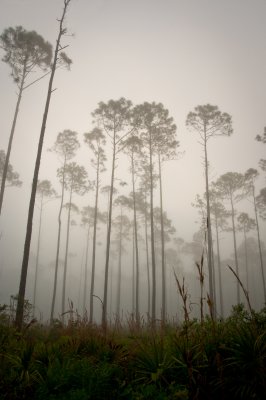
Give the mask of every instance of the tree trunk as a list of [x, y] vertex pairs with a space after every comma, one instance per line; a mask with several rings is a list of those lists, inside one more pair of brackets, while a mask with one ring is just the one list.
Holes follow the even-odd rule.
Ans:
[[151, 247], [152, 269], [152, 294], [151, 305], [152, 309], [151, 313], [152, 325], [155, 325], [156, 317], [156, 269], [155, 252], [154, 229], [153, 203], [153, 170], [152, 147], [152, 143], [151, 132], [149, 132], [149, 155], [150, 163], [149, 167], [150, 177], [150, 216], [151, 238]]
[[133, 224], [132, 235], [132, 315], [134, 318], [135, 312], [135, 296], [136, 292], [135, 287], [135, 250], [135, 228]]
[[58, 58], [58, 54], [61, 48], [60, 41], [62, 36], [65, 32], [63, 27], [63, 23], [69, 1], [64, 0], [64, 6], [62, 16], [60, 22], [60, 27], [55, 49], [53, 62], [51, 70], [51, 74], [48, 87], [48, 91], [42, 123], [35, 166], [32, 187], [30, 200], [29, 205], [28, 216], [24, 249], [23, 259], [22, 264], [17, 306], [16, 315], [16, 319], [15, 324], [19, 331], [22, 327], [23, 318], [24, 302], [28, 267], [30, 247], [31, 241], [32, 229], [32, 225], [34, 210], [38, 179], [44, 136], [46, 128], [46, 122], [47, 120], [52, 91], [53, 91], [52, 86], [56, 68]]
[[133, 197], [133, 201], [134, 221], [134, 240], [135, 244], [136, 264], [136, 320], [138, 324], [139, 322], [139, 271], [139, 264], [138, 243], [138, 236], [137, 217], [136, 206], [135, 185], [135, 177], [134, 160], [133, 153], [132, 151], [131, 160], [132, 177]]
[[36, 297], [37, 282], [38, 274], [39, 259], [40, 245], [41, 230], [42, 220], [43, 201], [43, 195], [42, 193], [40, 210], [39, 223], [38, 235], [37, 248], [36, 262], [35, 271], [34, 285], [33, 298], [33, 316], [35, 316]]
[[164, 232], [164, 228], [163, 209], [162, 188], [162, 182], [161, 165], [161, 161], [160, 154], [158, 154], [159, 172], [160, 197], [160, 214], [161, 234], [161, 247], [162, 255], [161, 253], [162, 261], [162, 312], [161, 316], [162, 320], [162, 324], [165, 325], [166, 315], [166, 287], [165, 266], [165, 249]]
[[66, 282], [67, 269], [68, 263], [68, 250], [69, 246], [70, 226], [71, 207], [72, 203], [72, 186], [71, 184], [70, 192], [69, 207], [68, 211], [67, 228], [66, 246], [65, 255], [64, 266], [63, 279], [62, 298], [62, 304], [61, 306], [62, 320], [64, 324], [65, 303]]
[[[234, 215], [235, 217], [235, 212], [233, 203], [232, 194], [230, 199], [231, 203], [232, 219], [233, 238], [234, 246], [234, 252], [236, 271], [237, 275], [240, 279], [239, 274], [239, 269], [237, 253], [236, 237], [235, 224]], [[240, 285], [237, 279], [237, 303], [240, 304]]]
[[17, 101], [13, 120], [10, 134], [9, 139], [8, 146], [6, 154], [2, 176], [0, 195], [0, 216], [1, 214], [2, 208], [6, 181], [10, 156], [12, 145], [15, 130], [19, 108], [22, 96], [26, 73], [26, 64], [25, 62], [24, 66], [21, 82], [19, 89], [18, 97]]
[[121, 266], [122, 256], [122, 207], [121, 205], [120, 222], [119, 241], [119, 249], [118, 264], [118, 268], [117, 287], [117, 293], [116, 312], [116, 318], [119, 323], [120, 320], [120, 309], [121, 289], [121, 277], [122, 273], [121, 269], [122, 265]]
[[216, 215], [215, 216], [215, 222], [216, 236], [217, 250], [218, 268], [219, 287], [220, 307], [221, 317], [224, 318], [224, 314], [223, 295], [222, 281], [221, 268], [220, 249], [219, 238], [218, 223]]
[[255, 197], [255, 191], [254, 182], [252, 185], [252, 192], [253, 196], [254, 208], [256, 223], [257, 230], [258, 246], [259, 250], [260, 262], [262, 278], [263, 289], [264, 297], [264, 302], [266, 305], [266, 289], [265, 280], [264, 269], [262, 253], [260, 235], [259, 225], [258, 221], [257, 208]]
[[87, 289], [88, 271], [88, 258], [89, 244], [90, 228], [90, 224], [88, 224], [87, 238], [86, 243], [86, 247], [85, 264], [85, 269], [84, 280], [83, 297], [83, 316], [85, 316], [86, 308]]
[[110, 301], [109, 308], [109, 312], [110, 316], [112, 315], [113, 305], [113, 263], [111, 258], [110, 267], [110, 292], [109, 303]]
[[151, 305], [151, 295], [150, 280], [149, 261], [149, 254], [148, 237], [147, 214], [147, 204], [146, 191], [145, 193], [145, 238], [146, 256], [146, 262], [147, 274], [147, 278], [148, 294], [147, 292], [148, 298], [148, 320], [150, 319]]
[[50, 319], [50, 323], [52, 324], [54, 316], [55, 301], [56, 297], [57, 285], [58, 270], [59, 262], [59, 255], [61, 236], [61, 227], [62, 223], [61, 221], [61, 217], [63, 206], [64, 199], [65, 181], [65, 173], [66, 159], [66, 155], [65, 157], [63, 167], [63, 178], [62, 185], [61, 200], [58, 217], [58, 231], [57, 240], [56, 259], [55, 266], [54, 283], [52, 301]]
[[247, 243], [246, 230], [245, 223], [243, 227], [244, 238], [245, 254], [245, 261], [246, 277], [246, 282], [247, 290], [249, 293], [249, 281], [248, 264], [248, 258]]
[[81, 261], [80, 265], [79, 278], [78, 297], [78, 304], [77, 309], [80, 310], [81, 297], [82, 287], [83, 270], [83, 264], [84, 254], [84, 250], [83, 248]]
[[115, 164], [116, 152], [115, 131], [114, 134], [113, 151], [112, 164], [111, 181], [110, 196], [109, 205], [108, 222], [107, 231], [106, 258], [105, 267], [104, 290], [104, 294], [102, 308], [102, 325], [105, 330], [107, 323], [107, 313], [108, 279], [109, 264], [110, 246], [111, 233], [112, 221], [112, 208], [113, 198], [114, 180]]
[[94, 296], [93, 298], [94, 292], [95, 271], [96, 259], [96, 248], [97, 228], [98, 206], [98, 201], [99, 183], [99, 179], [100, 157], [98, 153], [97, 163], [96, 182], [95, 207], [94, 210], [94, 219], [93, 236], [93, 240], [92, 261], [92, 267], [91, 278], [90, 299], [90, 311], [89, 322], [92, 323], [93, 321], [93, 314]]
[[214, 294], [214, 290], [213, 269], [214, 271], [213, 264], [212, 238], [211, 221], [210, 210], [209, 189], [208, 166], [207, 149], [206, 130], [206, 126], [204, 123], [204, 135], [205, 139], [204, 143], [205, 163], [205, 177], [206, 189], [207, 211], [207, 225], [208, 253], [208, 263], [209, 279], [209, 283], [210, 299], [212, 303], [213, 311], [213, 315], [216, 316], [216, 300]]

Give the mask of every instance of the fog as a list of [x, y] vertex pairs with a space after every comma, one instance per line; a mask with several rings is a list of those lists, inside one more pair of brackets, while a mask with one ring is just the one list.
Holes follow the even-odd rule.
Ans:
[[[265, 172], [260, 169], [259, 160], [265, 158], [265, 144], [255, 140], [256, 135], [262, 135], [265, 126], [266, 82], [265, 78], [266, 64], [265, 38], [266, 34], [266, 5], [264, 1], [232, 0], [219, 1], [207, 0], [100, 0], [96, 1], [72, 0], [65, 21], [68, 34], [63, 37], [66, 54], [74, 61], [69, 71], [62, 67], [56, 71], [43, 148], [39, 180], [49, 180], [59, 196], [62, 187], [56, 173], [63, 163], [57, 154], [51, 150], [59, 133], [69, 129], [76, 132], [80, 147], [72, 160], [85, 167], [90, 181], [95, 181], [95, 170], [91, 165], [92, 152], [84, 142], [84, 134], [94, 128], [92, 113], [100, 103], [123, 98], [131, 101], [134, 106], [147, 102], [162, 103], [176, 125], [177, 155], [162, 166], [163, 208], [174, 229], [165, 244], [166, 280], [166, 310], [169, 319], [182, 317], [182, 305], [175, 280], [174, 271], [180, 280], [184, 277], [190, 297], [192, 315], [199, 316], [200, 285], [195, 264], [204, 252], [205, 297], [209, 289], [204, 234], [191, 245], [195, 233], [199, 231], [202, 220], [197, 208], [192, 206], [198, 193], [202, 197], [205, 191], [204, 156], [197, 132], [188, 129], [186, 125], [187, 114], [199, 105], [212, 104], [232, 116], [233, 134], [229, 137], [214, 137], [208, 142], [209, 178], [211, 184], [227, 172], [245, 173], [251, 167], [261, 172], [255, 184], [256, 196], [265, 185]], [[9, 304], [10, 296], [18, 293], [32, 179], [48, 83], [48, 76], [30, 87], [23, 93], [11, 154], [10, 162], [22, 182], [22, 187], [6, 187], [0, 222], [0, 302]], [[9, 27], [21, 26], [27, 30], [34, 30], [54, 47], [63, 5], [63, 0], [0, 0], [0, 32]], [[43, 203], [36, 299], [36, 316], [44, 321], [49, 320], [53, 288], [60, 200], [57, 196]], [[82, 316], [83, 308], [87, 228], [82, 225], [82, 214], [73, 212], [71, 218], [66, 285], [66, 298], [73, 302], [73, 306]], [[125, 321], [134, 310], [136, 265], [133, 260], [133, 226], [123, 236], [120, 315]], [[4, 62], [0, 62], [1, 94], [0, 149], [6, 151], [17, 98], [16, 86], [10, 74], [10, 67]], [[237, 302], [235, 279], [226, 265], [235, 266], [232, 231], [220, 231], [220, 245], [225, 316]], [[252, 305], [255, 309], [263, 308], [264, 300], [256, 229], [248, 233], [248, 252], [249, 292]], [[117, 309], [119, 250], [118, 241], [119, 228], [114, 225], [120, 214], [120, 206], [113, 206], [107, 313], [109, 318], [115, 317]], [[106, 248], [106, 222], [98, 223], [94, 299], [94, 320], [100, 322], [103, 296]], [[146, 318], [148, 310], [148, 296], [144, 217], [138, 213], [139, 236], [140, 286], [140, 313]], [[40, 210], [40, 197], [36, 201], [26, 291], [26, 298], [33, 302]], [[128, 196], [132, 191], [129, 157], [122, 151], [117, 155], [114, 184], [117, 191], [114, 201], [121, 195]], [[60, 318], [63, 274], [67, 229], [67, 210], [65, 206], [62, 213], [62, 231], [55, 316]], [[158, 218], [155, 223], [156, 278], [157, 282], [156, 313], [160, 319], [161, 299], [161, 256], [160, 223]], [[247, 281], [243, 232], [237, 230], [236, 237], [240, 276], [245, 286]], [[100, 189], [110, 184], [112, 153], [110, 140], [107, 136], [105, 172], [101, 174]], [[73, 202], [81, 210], [87, 206], [94, 207], [95, 190], [90, 190], [82, 196], [73, 193]], [[236, 217], [244, 211], [255, 219], [252, 199], [245, 197], [236, 204]], [[89, 237], [86, 311], [89, 309], [93, 227]], [[266, 235], [265, 220], [259, 217], [264, 267], [266, 263]], [[220, 310], [218, 290], [217, 251], [214, 231], [213, 238], [218, 314]], [[108, 196], [99, 190], [99, 212], [108, 212]], [[154, 207], [160, 207], [159, 181], [154, 184]], [[132, 223], [133, 211], [126, 208], [122, 211]], [[230, 211], [230, 202], [222, 200], [226, 209]], [[33, 74], [33, 80], [42, 74], [37, 70]], [[150, 235], [147, 242], [151, 262]], [[136, 178], [136, 190], [139, 190], [140, 178]], [[69, 191], [63, 203], [69, 203]], [[158, 173], [157, 160], [154, 171]], [[0, 49], [1, 59], [5, 50]], [[241, 292], [241, 301], [246, 301]]]

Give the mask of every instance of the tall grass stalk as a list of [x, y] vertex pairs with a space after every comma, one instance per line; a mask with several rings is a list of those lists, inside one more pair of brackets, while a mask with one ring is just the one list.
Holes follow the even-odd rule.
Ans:
[[203, 307], [203, 297], [204, 279], [203, 267], [204, 263], [204, 254], [202, 253], [200, 264], [197, 262], [195, 263], [198, 271], [200, 284], [200, 310], [201, 324], [202, 324], [204, 320]]
[[248, 306], [251, 317], [253, 314], [253, 310], [251, 306], [249, 295], [247, 290], [244, 286], [238, 275], [233, 269], [231, 266], [227, 265], [231, 272], [233, 273], [237, 280], [239, 284], [243, 291], [245, 297], [247, 301]]
[[189, 312], [188, 301], [189, 297], [187, 288], [185, 286], [185, 279], [183, 276], [182, 285], [180, 282], [177, 276], [175, 271], [174, 270], [174, 274], [177, 285], [178, 290], [183, 302], [184, 318], [187, 325], [189, 322]]

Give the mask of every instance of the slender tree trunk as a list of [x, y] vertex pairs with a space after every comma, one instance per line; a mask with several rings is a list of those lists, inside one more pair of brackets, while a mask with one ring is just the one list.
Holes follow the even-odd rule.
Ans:
[[249, 279], [248, 262], [248, 257], [247, 242], [246, 231], [246, 227], [244, 223], [243, 228], [244, 240], [245, 256], [245, 262], [246, 278], [246, 287], [248, 293], [249, 291]]
[[135, 314], [135, 296], [136, 292], [135, 287], [135, 253], [135, 228], [133, 224], [132, 235], [132, 315], [134, 318]]
[[66, 282], [67, 269], [68, 263], [68, 250], [69, 246], [70, 226], [71, 207], [72, 203], [72, 186], [71, 184], [70, 192], [69, 207], [68, 211], [67, 228], [66, 246], [65, 255], [64, 265], [63, 280], [62, 297], [62, 301], [61, 310], [63, 323], [64, 323], [65, 303]]
[[133, 201], [134, 221], [134, 238], [135, 244], [136, 264], [136, 318], [137, 324], [139, 321], [139, 264], [138, 243], [138, 235], [137, 218], [136, 205], [135, 184], [135, 177], [134, 160], [133, 153], [132, 151], [131, 160], [132, 177], [133, 197]]
[[151, 309], [152, 307], [151, 313], [152, 325], [154, 325], [156, 320], [156, 268], [155, 251], [154, 228], [153, 204], [153, 168], [152, 149], [152, 145], [151, 132], [149, 132], [149, 158], [150, 163], [149, 167], [150, 175], [150, 186], [151, 184], [150, 191], [150, 219], [151, 237], [151, 241], [152, 275], [152, 290]]
[[55, 73], [58, 56], [59, 52], [61, 48], [60, 41], [62, 36], [65, 32], [63, 27], [63, 23], [68, 5], [70, 1], [64, 0], [64, 6], [62, 16], [60, 22], [60, 26], [54, 54], [54, 58], [51, 70], [50, 80], [49, 81], [47, 97], [45, 107], [42, 123], [35, 166], [32, 187], [31, 195], [29, 205], [26, 233], [23, 258], [21, 271], [20, 284], [19, 288], [17, 308], [16, 313], [16, 319], [15, 323], [19, 331], [22, 327], [23, 317], [24, 302], [28, 268], [29, 256], [31, 240], [32, 230], [32, 225], [34, 210], [38, 179], [44, 136], [46, 128], [46, 122], [47, 120], [52, 91], [53, 91], [52, 86]]
[[105, 268], [104, 289], [104, 293], [102, 313], [102, 325], [105, 330], [107, 323], [107, 309], [108, 287], [108, 276], [109, 266], [110, 244], [111, 235], [112, 219], [112, 206], [113, 200], [114, 178], [115, 169], [116, 149], [116, 141], [115, 143], [116, 135], [114, 131], [113, 142], [113, 153], [112, 162], [111, 183], [110, 194], [108, 219], [107, 234], [107, 240], [106, 257]]
[[221, 317], [224, 318], [224, 312], [223, 297], [222, 278], [221, 272], [221, 268], [220, 249], [219, 238], [218, 223], [216, 215], [215, 217], [215, 223], [216, 235], [217, 251], [218, 269], [219, 287], [220, 307]]
[[214, 240], [212, 240], [212, 255], [213, 271], [213, 293], [215, 301], [215, 313], [217, 310], [216, 311], [217, 306], [217, 302], [216, 285], [216, 274], [215, 267], [214, 248]]
[[116, 312], [116, 317], [119, 322], [120, 318], [120, 309], [121, 289], [121, 283], [122, 267], [121, 263], [122, 259], [122, 205], [121, 207], [120, 218], [120, 222], [119, 241], [119, 249], [118, 264], [118, 268], [117, 287], [117, 293]]
[[38, 235], [37, 248], [36, 262], [35, 269], [34, 287], [33, 296], [33, 316], [35, 316], [36, 297], [37, 282], [38, 274], [39, 261], [40, 243], [41, 232], [42, 220], [43, 200], [43, 195], [42, 193], [40, 210], [39, 223]]
[[145, 234], [145, 238], [146, 256], [146, 262], [147, 274], [147, 278], [148, 294], [147, 292], [148, 298], [148, 320], [150, 320], [151, 304], [151, 295], [150, 280], [149, 261], [149, 254], [148, 237], [147, 214], [147, 204], [146, 191], [145, 194]]
[[246, 277], [246, 282], [247, 290], [249, 293], [249, 280], [248, 263], [248, 258], [247, 243], [246, 230], [245, 223], [243, 227], [244, 238], [245, 254], [245, 261]]
[[90, 224], [88, 224], [87, 238], [86, 243], [86, 247], [85, 264], [85, 269], [84, 280], [83, 297], [83, 314], [85, 317], [86, 308], [87, 290], [88, 271], [88, 258], [89, 244], [90, 228]]
[[257, 232], [258, 244], [260, 260], [261, 272], [262, 276], [262, 280], [264, 297], [264, 302], [266, 305], [266, 291], [265, 278], [263, 261], [261, 245], [260, 234], [257, 211], [257, 207], [255, 197], [255, 191], [254, 182], [252, 185], [252, 192], [253, 196], [254, 208], [256, 223]]
[[[230, 200], [231, 204], [232, 220], [233, 237], [234, 247], [234, 252], [236, 271], [238, 278], [239, 276], [239, 267], [237, 253], [236, 237], [235, 222], [235, 212], [233, 203], [232, 194]], [[237, 303], [240, 304], [240, 285], [237, 279]]]
[[7, 175], [10, 156], [12, 145], [15, 130], [19, 109], [20, 103], [21, 101], [24, 84], [26, 75], [26, 64], [25, 62], [24, 66], [21, 82], [19, 89], [18, 97], [17, 101], [14, 115], [10, 134], [9, 139], [8, 146], [5, 159], [2, 177], [0, 195], [0, 216], [1, 214], [2, 209], [4, 194]]
[[112, 313], [113, 307], [112, 308], [113, 301], [113, 264], [111, 259], [110, 266], [110, 297], [109, 302], [110, 300], [109, 309], [109, 313], [111, 317]]
[[93, 298], [94, 292], [95, 271], [96, 259], [96, 247], [97, 229], [98, 207], [98, 201], [99, 183], [99, 179], [100, 157], [98, 153], [97, 163], [96, 184], [95, 204], [94, 213], [94, 219], [93, 236], [93, 240], [92, 261], [92, 269], [91, 278], [90, 299], [90, 311], [89, 322], [92, 323], [93, 321], [93, 316], [94, 296]]
[[83, 275], [82, 277], [83, 265], [84, 253], [84, 249], [83, 249], [81, 261], [79, 275], [79, 280], [78, 297], [78, 305], [77, 309], [80, 310], [81, 294], [82, 290], [81, 285], [82, 287], [82, 281]]
[[207, 148], [206, 131], [206, 126], [204, 123], [204, 133], [205, 139], [204, 143], [205, 165], [205, 177], [206, 189], [207, 211], [207, 230], [208, 236], [207, 234], [208, 244], [208, 263], [209, 279], [209, 283], [210, 299], [212, 303], [213, 309], [213, 315], [216, 316], [216, 300], [214, 294], [214, 289], [213, 270], [214, 270], [213, 266], [213, 262], [212, 239], [211, 221], [210, 210], [209, 189], [208, 166]]
[[54, 281], [53, 292], [51, 310], [50, 319], [50, 323], [52, 324], [54, 316], [55, 301], [56, 297], [57, 287], [58, 269], [59, 263], [59, 255], [61, 236], [61, 225], [62, 227], [61, 217], [63, 206], [64, 199], [65, 181], [65, 173], [66, 159], [66, 155], [65, 157], [63, 167], [63, 177], [62, 184], [61, 199], [58, 217], [58, 229], [57, 242], [56, 257], [55, 268]]
[[160, 214], [161, 236], [161, 247], [162, 255], [161, 253], [162, 261], [162, 312], [161, 316], [163, 325], [165, 324], [166, 316], [166, 287], [165, 266], [165, 248], [164, 233], [164, 229], [163, 208], [162, 187], [162, 180], [161, 161], [160, 154], [158, 154], [159, 172], [160, 197]]

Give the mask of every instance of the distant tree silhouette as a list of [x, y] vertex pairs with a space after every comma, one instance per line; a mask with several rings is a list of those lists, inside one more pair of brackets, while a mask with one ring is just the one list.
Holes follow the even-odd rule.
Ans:
[[122, 195], [118, 196], [114, 203], [114, 205], [120, 208], [120, 212], [118, 216], [113, 221], [115, 231], [115, 235], [114, 242], [117, 246], [118, 256], [118, 264], [117, 287], [116, 311], [116, 316], [119, 320], [120, 316], [121, 302], [121, 292], [122, 270], [122, 254], [125, 250], [123, 246], [125, 239], [129, 240], [130, 222], [128, 217], [123, 213], [124, 209], [128, 204], [128, 198]]
[[31, 73], [35, 72], [37, 67], [45, 71], [50, 65], [52, 57], [52, 47], [50, 43], [45, 41], [42, 36], [41, 36], [34, 31], [26, 31], [22, 26], [18, 26], [15, 28], [10, 27], [4, 30], [0, 37], [0, 47], [6, 52], [2, 60], [10, 66], [11, 70], [11, 75], [18, 89], [18, 96], [10, 134], [8, 144], [6, 155], [4, 162], [3, 170], [1, 172], [2, 177], [1, 179], [0, 202], [0, 215], [1, 213], [6, 182], [8, 178], [9, 161], [11, 152], [13, 139], [23, 91], [28, 87], [27, 80]]
[[[226, 199], [229, 201], [231, 207], [230, 215], [231, 213], [232, 227], [233, 238], [234, 248], [234, 255], [236, 272], [239, 277], [239, 267], [237, 254], [236, 233], [236, 227], [235, 220], [236, 214], [235, 203], [243, 199], [244, 195], [244, 191], [245, 179], [243, 174], [235, 172], [228, 172], [228, 173], [221, 175], [218, 179], [213, 185], [215, 190], [221, 198]], [[237, 280], [237, 301], [240, 305], [240, 286]]]
[[[101, 186], [100, 193], [107, 197], [107, 205], [106, 214], [107, 218], [106, 219], [106, 224], [108, 228], [109, 217], [110, 199], [111, 186], [110, 185], [106, 185], [102, 187]], [[115, 188], [117, 187], [113, 187], [113, 197], [117, 195], [118, 193], [118, 189]]]
[[130, 120], [132, 104], [131, 101], [122, 98], [116, 101], [111, 100], [107, 103], [100, 102], [97, 109], [92, 114], [95, 120], [104, 131], [111, 142], [112, 150], [111, 177], [110, 184], [109, 206], [107, 230], [106, 251], [104, 286], [102, 317], [102, 324], [105, 329], [107, 322], [107, 308], [108, 288], [109, 266], [110, 247], [111, 239], [112, 217], [114, 186], [116, 162], [118, 154], [122, 149], [121, 145], [127, 136], [131, 133], [132, 129], [130, 126]]
[[[155, 251], [154, 228], [154, 216], [153, 212], [154, 206], [154, 159], [160, 146], [164, 148], [171, 144], [176, 131], [176, 126], [173, 122], [173, 118], [169, 116], [169, 111], [160, 103], [150, 103], [146, 102], [142, 104], [134, 107], [134, 126], [138, 131], [144, 147], [147, 153], [150, 184], [150, 218], [151, 240], [151, 250], [152, 272], [152, 288], [151, 311], [151, 316], [152, 324], [154, 324], [156, 319], [156, 266]], [[164, 301], [163, 297], [162, 304]]]
[[40, 247], [41, 232], [42, 224], [42, 219], [43, 207], [45, 203], [45, 199], [51, 199], [51, 198], [56, 196], [56, 192], [52, 187], [51, 182], [47, 180], [40, 180], [42, 181], [38, 181], [37, 188], [37, 192], [36, 194], [39, 199], [39, 205], [40, 209], [39, 222], [38, 232], [37, 247], [36, 259], [35, 272], [34, 281], [33, 302], [33, 315], [35, 315], [36, 297], [37, 282], [38, 276], [39, 259]]
[[256, 196], [256, 202], [260, 217], [265, 220], [266, 220], [266, 187], [261, 189], [259, 195]]
[[90, 232], [92, 225], [93, 227], [94, 219], [94, 208], [90, 206], [87, 206], [82, 208], [81, 214], [82, 218], [81, 222], [83, 227], [87, 228], [86, 241], [85, 260], [84, 277], [83, 298], [83, 315], [85, 315], [86, 311], [87, 296], [87, 292], [88, 270], [88, 258], [89, 252]]
[[216, 237], [217, 256], [218, 272], [219, 291], [220, 309], [221, 317], [224, 318], [224, 305], [223, 288], [222, 269], [221, 265], [220, 242], [220, 231], [226, 230], [228, 225], [227, 224], [227, 219], [230, 215], [221, 202], [217, 193], [213, 188], [209, 193], [210, 195], [210, 212], [213, 217], [215, 229]]
[[65, 166], [65, 170], [61, 169], [59, 171], [59, 176], [63, 180], [64, 178], [65, 187], [69, 192], [69, 201], [67, 205], [68, 212], [67, 223], [67, 229], [66, 244], [64, 264], [63, 282], [62, 299], [62, 316], [64, 321], [65, 305], [66, 279], [67, 273], [68, 260], [69, 238], [70, 229], [71, 213], [72, 210], [78, 212], [78, 208], [72, 204], [72, 197], [74, 193], [84, 195], [89, 188], [88, 178], [87, 173], [84, 167], [79, 165], [75, 162], [71, 162]]
[[160, 200], [160, 214], [161, 236], [161, 250], [162, 254], [161, 257], [162, 269], [161, 267], [162, 275], [162, 307], [161, 316], [162, 324], [165, 324], [166, 316], [166, 281], [165, 274], [166, 276], [165, 267], [165, 243], [164, 220], [163, 198], [162, 177], [162, 164], [166, 161], [176, 158], [176, 150], [179, 144], [175, 139], [175, 130], [169, 131], [164, 132], [167, 136], [162, 140], [157, 149], [158, 159], [159, 182]]
[[256, 140], [265, 144], [266, 144], [266, 127], [264, 127], [264, 130], [262, 135], [258, 135], [256, 136]]
[[212, 237], [209, 191], [209, 165], [207, 149], [207, 144], [210, 139], [216, 136], [229, 136], [233, 133], [231, 116], [226, 113], [222, 113], [217, 106], [208, 104], [195, 107], [194, 111], [189, 113], [187, 117], [186, 124], [187, 126], [198, 133], [200, 137], [200, 143], [203, 148], [204, 152], [205, 189], [206, 193], [207, 209], [206, 211], [207, 215], [207, 224], [208, 256], [209, 287], [211, 303], [212, 301], [215, 310], [216, 309], [214, 290], [213, 272], [214, 270], [213, 258]]
[[251, 195], [253, 203], [254, 209], [255, 218], [258, 243], [261, 270], [264, 295], [264, 302], [266, 305], [266, 285], [264, 267], [262, 252], [261, 244], [260, 231], [258, 218], [258, 214], [256, 198], [255, 191], [255, 180], [258, 178], [259, 174], [257, 170], [252, 168], [251, 168], [246, 171], [245, 175], [245, 179], [247, 187], [248, 193]]
[[249, 290], [249, 280], [248, 261], [248, 255], [247, 238], [247, 234], [250, 230], [254, 230], [256, 227], [256, 223], [254, 219], [250, 218], [248, 214], [244, 212], [243, 212], [238, 215], [237, 220], [239, 224], [238, 227], [239, 230], [243, 231], [244, 237], [244, 241], [245, 259], [246, 279], [246, 285], [248, 292]]
[[91, 283], [90, 296], [90, 307], [89, 320], [91, 324], [93, 321], [94, 285], [95, 276], [96, 256], [97, 225], [98, 219], [98, 200], [100, 185], [100, 174], [105, 171], [105, 165], [106, 157], [104, 149], [106, 142], [105, 136], [102, 131], [98, 128], [94, 128], [91, 132], [84, 134], [84, 140], [91, 150], [93, 154], [94, 158], [91, 159], [91, 164], [92, 168], [96, 170], [95, 193], [94, 220], [93, 229], [93, 238], [92, 261]]
[[[210, 207], [210, 211], [215, 228], [216, 238], [217, 255], [218, 273], [219, 292], [220, 308], [221, 317], [224, 317], [223, 296], [223, 290], [221, 270], [221, 266], [220, 243], [219, 236], [220, 230], [227, 230], [227, 219], [230, 215], [221, 202], [219, 198], [218, 192], [216, 192], [212, 185], [209, 191]], [[204, 193], [204, 197], [202, 199], [198, 194], [196, 197], [195, 203], [192, 203], [193, 207], [199, 208], [198, 209], [202, 218], [201, 229], [206, 232], [206, 193]], [[214, 283], [214, 292], [216, 297], [215, 272], [215, 268], [213, 273]]]
[[[150, 219], [150, 205], [148, 201], [150, 190], [150, 178], [149, 167], [144, 156], [142, 159], [141, 168], [138, 172], [140, 179], [139, 192], [142, 194], [143, 200], [140, 204], [140, 212], [144, 218], [145, 240], [146, 265], [147, 275], [147, 289], [148, 319], [150, 319], [151, 315], [151, 282], [149, 249], [150, 237], [148, 234], [148, 227], [149, 229], [148, 223]], [[155, 187], [155, 183], [158, 179], [158, 175], [154, 173], [153, 178], [153, 187]]]
[[[133, 301], [133, 313], [135, 307], [136, 319], [137, 323], [139, 323], [139, 278], [140, 274], [139, 269], [139, 257], [138, 234], [137, 214], [136, 193], [136, 179], [137, 177], [136, 170], [138, 167], [137, 159], [141, 154], [141, 148], [142, 142], [139, 137], [134, 134], [128, 138], [125, 142], [125, 147], [124, 149], [130, 159], [130, 168], [132, 185], [133, 215], [133, 222], [134, 226], [133, 230], [134, 238], [134, 244], [133, 248], [134, 250], [133, 259], [136, 263], [136, 276], [135, 295], [133, 295], [133, 299], [135, 299], [135, 306]], [[133, 283], [134, 281], [134, 273], [133, 275]]]
[[57, 154], [62, 164], [59, 175], [61, 182], [61, 192], [60, 205], [58, 215], [58, 229], [57, 238], [56, 253], [55, 268], [52, 300], [51, 307], [50, 320], [52, 324], [54, 316], [55, 301], [56, 297], [57, 287], [57, 283], [59, 260], [59, 256], [61, 237], [61, 229], [62, 223], [61, 218], [63, 207], [64, 202], [65, 184], [65, 171], [67, 163], [75, 156], [77, 150], [80, 146], [79, 142], [77, 138], [77, 133], [73, 131], [69, 130], [65, 130], [59, 133], [55, 142], [54, 146], [48, 150]]
[[[261, 144], [266, 144], [266, 127], [264, 127], [264, 130], [262, 135], [257, 135], [255, 139], [259, 142], [263, 143]], [[266, 171], [266, 159], [260, 159], [259, 164], [260, 168], [264, 171]]]
[[[19, 180], [19, 174], [13, 170], [13, 166], [10, 164], [9, 163], [6, 176], [6, 180], [5, 187], [9, 187], [14, 186], [20, 187], [22, 185], [22, 181]], [[6, 158], [4, 150], [0, 150], [0, 182], [2, 182], [2, 177]]]

